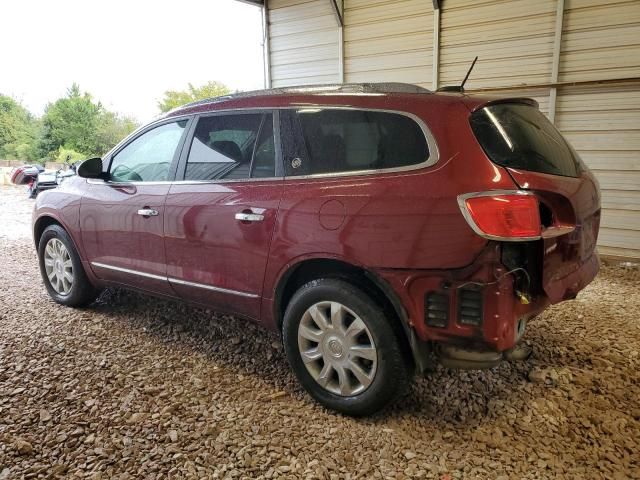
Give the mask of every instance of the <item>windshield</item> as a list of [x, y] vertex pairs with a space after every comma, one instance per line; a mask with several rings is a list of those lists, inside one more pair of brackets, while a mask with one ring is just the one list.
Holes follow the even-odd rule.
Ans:
[[528, 105], [504, 103], [485, 107], [471, 114], [471, 127], [477, 139], [488, 156], [494, 163], [506, 167], [564, 176], [577, 177], [579, 173], [577, 161], [569, 145], [557, 129], [537, 108]]

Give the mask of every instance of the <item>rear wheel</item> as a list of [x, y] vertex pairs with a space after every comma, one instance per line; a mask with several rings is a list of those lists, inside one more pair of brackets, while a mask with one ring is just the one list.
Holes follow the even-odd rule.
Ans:
[[283, 339], [288, 360], [300, 382], [310, 395], [326, 407], [350, 415], [368, 415], [381, 409], [393, 400], [408, 385], [409, 371], [402, 354], [399, 341], [383, 312], [364, 292], [347, 282], [335, 279], [319, 279], [306, 284], [295, 293], [286, 310], [283, 326]]
[[68, 233], [59, 225], [51, 225], [44, 230], [39, 242], [38, 251], [40, 270], [45, 286], [50, 296], [57, 302], [64, 305], [75, 307], [87, 305], [96, 299], [98, 292], [89, 281], [85, 273], [79, 256]]

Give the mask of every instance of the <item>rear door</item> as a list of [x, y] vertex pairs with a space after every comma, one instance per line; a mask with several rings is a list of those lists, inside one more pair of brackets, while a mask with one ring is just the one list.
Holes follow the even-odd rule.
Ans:
[[476, 137], [493, 163], [504, 166], [520, 189], [535, 191], [544, 206], [543, 222], [562, 227], [566, 226], [573, 227], [573, 232], [558, 236], [543, 237], [544, 251], [542, 275], [543, 286], [552, 303], [571, 297], [595, 276], [599, 264], [595, 252], [600, 219], [600, 193], [596, 179], [580, 159], [578, 155], [558, 131], [536, 107], [530, 104], [501, 102], [486, 106], [474, 112], [471, 118], [471, 125]]
[[143, 131], [103, 160], [109, 174], [109, 180], [89, 180], [82, 200], [80, 218], [83, 243], [91, 268], [99, 278], [162, 294], [173, 295], [172, 290], [166, 278], [166, 261], [163, 238], [164, 204], [190, 121], [184, 118], [176, 120], [167, 120]]
[[165, 244], [169, 282], [181, 297], [219, 309], [259, 319], [264, 275], [268, 257], [271, 238], [283, 190], [282, 167], [276, 133], [277, 111], [244, 111], [219, 113], [199, 118], [179, 166], [177, 180], [168, 193], [165, 210]]

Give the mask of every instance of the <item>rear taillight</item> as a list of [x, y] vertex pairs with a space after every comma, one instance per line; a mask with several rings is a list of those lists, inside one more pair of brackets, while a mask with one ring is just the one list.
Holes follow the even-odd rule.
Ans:
[[490, 191], [477, 193], [466, 194], [458, 196], [458, 203], [464, 216], [474, 231], [485, 238], [504, 241], [516, 241], [535, 240], [540, 238], [542, 233], [539, 202], [536, 196], [530, 192], [520, 191]]

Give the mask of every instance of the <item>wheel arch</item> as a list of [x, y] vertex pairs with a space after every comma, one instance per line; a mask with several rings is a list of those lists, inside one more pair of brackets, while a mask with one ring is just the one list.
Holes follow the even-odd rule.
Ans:
[[35, 220], [33, 226], [33, 237], [36, 250], [38, 249], [41, 237], [47, 227], [54, 225], [59, 225], [68, 235], [73, 245], [81, 260], [83, 260], [83, 253], [79, 247], [78, 243], [72, 232], [65, 223], [55, 216], [48, 213], [44, 213]]
[[33, 230], [33, 237], [36, 249], [37, 249], [39, 245], [40, 239], [45, 229], [50, 226], [56, 224], [63, 228], [68, 234], [68, 229], [56, 218], [50, 215], [46, 214], [36, 219], [34, 223]]
[[373, 272], [361, 266], [352, 264], [341, 259], [324, 257], [316, 257], [304, 259], [290, 266], [281, 276], [275, 289], [273, 312], [278, 331], [281, 331], [286, 308], [294, 293], [303, 285], [313, 280], [321, 278], [335, 278], [344, 280], [364, 290], [392, 321], [392, 326], [400, 342], [407, 361], [418, 370], [423, 370], [423, 362], [418, 340], [414, 330], [410, 327], [407, 313], [401, 301], [390, 285]]

